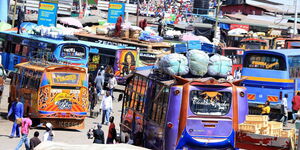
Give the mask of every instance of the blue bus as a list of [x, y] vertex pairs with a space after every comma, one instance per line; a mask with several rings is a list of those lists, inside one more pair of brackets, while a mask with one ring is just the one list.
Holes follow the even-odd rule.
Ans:
[[300, 88], [300, 49], [284, 49], [280, 50], [252, 50], [246, 51], [243, 57], [243, 63], [242, 76], [248, 78], [241, 83], [246, 87], [248, 92], [247, 97], [250, 107], [256, 107], [260, 104], [264, 104], [266, 100], [270, 101], [271, 107], [276, 110], [280, 108], [281, 101], [284, 94], [288, 94], [288, 109], [291, 110], [292, 106], [291, 102], [293, 97]]
[[0, 33], [0, 50], [2, 58], [2, 64], [6, 70], [13, 71], [15, 64], [28, 61], [30, 59], [44, 59], [47, 61], [62, 63], [65, 63], [82, 67], [87, 67], [88, 63], [89, 51], [89, 43], [83, 41], [73, 40], [67, 41], [48, 38], [27, 34], [17, 34], [11, 31], [4, 31]]

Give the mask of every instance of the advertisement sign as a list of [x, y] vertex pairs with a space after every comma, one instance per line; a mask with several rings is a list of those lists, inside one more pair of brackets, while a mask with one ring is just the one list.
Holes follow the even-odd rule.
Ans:
[[70, 73], [53, 73], [53, 80], [55, 84], [78, 84], [79, 79], [79, 75], [78, 74]]
[[[39, 5], [38, 23], [38, 25], [48, 26], [48, 27], [52, 26], [56, 26], [57, 16], [58, 4], [56, 3], [43, 2], [46, 0], [42, 1], [41, 1]], [[49, 1], [51, 0], [47, 0]], [[55, 0], [54, 2], [56, 2]]]
[[240, 28], [241, 29], [245, 29], [243, 30], [249, 31], [249, 25], [235, 24], [231, 24], [230, 26], [230, 30]]
[[125, 4], [124, 3], [110, 2], [108, 8], [108, 23], [115, 23], [117, 22], [117, 18], [121, 15], [123, 15], [124, 18], [125, 6]]

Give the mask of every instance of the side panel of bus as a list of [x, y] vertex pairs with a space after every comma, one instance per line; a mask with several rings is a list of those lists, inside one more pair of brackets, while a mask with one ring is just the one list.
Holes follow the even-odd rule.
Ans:
[[114, 67], [115, 73], [115, 74], [117, 77], [118, 82], [123, 83], [124, 83], [124, 76], [125, 76], [131, 73], [135, 70], [137, 61], [137, 51], [131, 50], [118, 50], [117, 54], [116, 55], [116, 62]]

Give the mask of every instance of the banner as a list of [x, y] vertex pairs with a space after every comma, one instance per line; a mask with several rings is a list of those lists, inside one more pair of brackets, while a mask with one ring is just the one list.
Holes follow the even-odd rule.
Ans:
[[[58, 5], [57, 3], [53, 3], [45, 2], [41, 1], [39, 5], [38, 21], [38, 25], [41, 25], [49, 27], [52, 26], [56, 26], [57, 16]], [[53, 2], [58, 2], [54, 0], [53, 0]], [[47, 0], [49, 1], [51, 1], [52, 0]]]
[[115, 23], [117, 22], [117, 18], [121, 15], [123, 15], [124, 18], [125, 7], [125, 3], [110, 2], [108, 8], [108, 23]]
[[249, 25], [235, 24], [231, 24], [230, 26], [230, 30], [238, 28], [243, 29], [247, 31], [249, 31]]

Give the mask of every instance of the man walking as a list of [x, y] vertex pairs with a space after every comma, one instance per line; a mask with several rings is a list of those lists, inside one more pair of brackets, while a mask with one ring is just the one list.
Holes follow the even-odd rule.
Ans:
[[17, 121], [18, 124], [21, 125], [21, 129], [22, 137], [16, 148], [16, 150], [19, 150], [20, 148], [23, 144], [24, 142], [25, 144], [25, 146], [26, 150], [30, 150], [30, 147], [28, 137], [29, 131], [32, 124], [32, 123], [31, 119], [27, 118], [18, 118]]
[[109, 76], [108, 87], [110, 91], [110, 94], [114, 100], [113, 92], [115, 88], [117, 85], [117, 81], [114, 75], [112, 74]]
[[97, 75], [97, 77], [95, 79], [95, 83], [98, 95], [98, 97], [101, 93], [103, 89], [104, 82], [102, 81], [104, 80], [102, 75], [101, 77], [101, 73], [100, 71]]
[[295, 123], [296, 119], [296, 115], [300, 108], [300, 92], [297, 92], [297, 95], [293, 97], [292, 102], [292, 110], [293, 122], [291, 123]]
[[8, 115], [8, 119], [14, 122], [14, 124], [13, 124], [11, 133], [10, 138], [14, 138], [14, 135], [16, 131], [16, 137], [20, 137], [19, 125], [16, 123], [16, 119], [21, 118], [23, 118], [24, 106], [22, 102], [19, 102], [19, 101], [18, 97], [15, 102], [13, 102], [9, 110]]
[[103, 125], [99, 124], [97, 125], [97, 129], [93, 130], [93, 133], [94, 139], [93, 143], [100, 144], [104, 144], [104, 133], [102, 129], [101, 130], [102, 126]]
[[106, 95], [103, 96], [102, 100], [100, 105], [103, 112], [102, 117], [102, 124], [104, 124], [108, 125], [109, 117], [110, 117], [110, 113], [112, 110], [112, 98], [109, 91], [106, 91]]
[[34, 137], [30, 139], [30, 150], [34, 150], [35, 147], [41, 143], [40, 139], [38, 138], [39, 136], [39, 132], [37, 131], [34, 132]]

